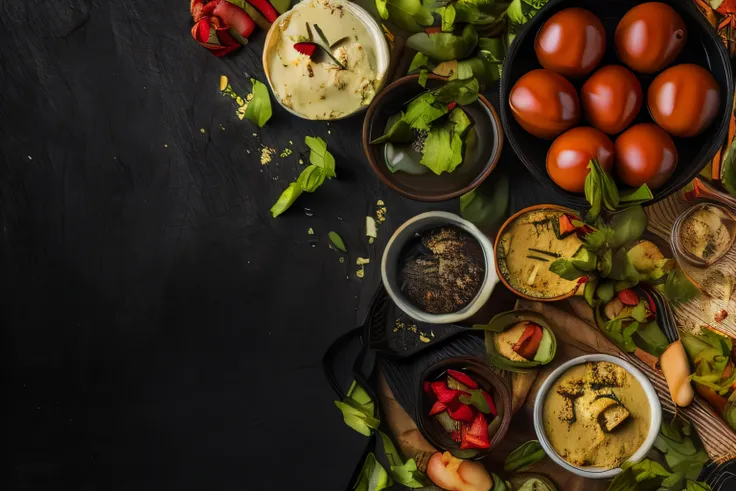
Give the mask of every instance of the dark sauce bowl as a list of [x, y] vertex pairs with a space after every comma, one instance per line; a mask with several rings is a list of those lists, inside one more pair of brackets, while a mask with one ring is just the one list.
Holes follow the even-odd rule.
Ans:
[[[502, 440], [509, 429], [512, 415], [511, 410], [511, 393], [505, 381], [481, 359], [469, 357], [455, 357], [442, 360], [428, 367], [422, 375], [418, 388], [421, 393], [420, 398], [420, 407], [417, 425], [421, 433], [431, 445], [441, 451], [449, 451], [456, 457], [465, 459], [478, 460], [485, 458]], [[466, 372], [485, 390], [490, 394], [496, 406], [498, 414], [491, 423], [493, 430], [489, 433], [490, 445], [489, 449], [472, 449], [464, 450], [460, 449], [460, 444], [453, 440], [433, 416], [428, 416], [434, 401], [430, 394], [425, 393], [423, 387], [425, 381], [433, 382], [449, 369], [453, 369]]]
[[492, 172], [499, 160], [503, 144], [503, 132], [500, 121], [495, 111], [487, 99], [480, 94], [476, 102], [462, 107], [473, 123], [477, 138], [474, 145], [465, 152], [463, 163], [452, 172], [437, 175], [430, 171], [421, 175], [413, 175], [400, 171], [392, 174], [385, 162], [384, 144], [371, 144], [370, 142], [384, 134], [385, 127], [388, 119], [402, 109], [407, 102], [424, 92], [440, 87], [446, 79], [430, 74], [425, 88], [418, 83], [418, 75], [410, 75], [395, 81], [378, 94], [368, 109], [364, 122], [362, 138], [364, 151], [372, 169], [383, 183], [393, 190], [409, 198], [422, 201], [445, 201], [461, 196], [481, 184]]
[[[514, 40], [504, 61], [503, 72], [499, 89], [501, 118], [506, 136], [512, 148], [536, 180], [543, 184], [557, 195], [556, 203], [575, 209], [587, 209], [588, 205], [583, 194], [569, 192], [556, 185], [546, 173], [546, 156], [553, 140], [540, 139], [525, 131], [513, 117], [509, 101], [510, 92], [516, 82], [527, 72], [542, 67], [537, 59], [534, 46], [536, 36], [543, 25], [552, 15], [566, 8], [579, 7], [589, 10], [601, 20], [606, 32], [606, 53], [596, 69], [606, 65], [623, 65], [616, 53], [614, 35], [618, 23], [629, 10], [642, 2], [634, 0], [550, 0], [545, 7], [530, 20]], [[679, 190], [699, 174], [720, 148], [725, 140], [734, 99], [734, 84], [729, 55], [716, 32], [706, 20], [692, 0], [657, 0], [671, 6], [682, 18], [688, 30], [688, 40], [682, 51], [668, 67], [684, 63], [691, 63], [702, 66], [712, 74], [720, 88], [721, 100], [717, 115], [707, 129], [697, 136], [688, 138], [672, 137], [678, 153], [678, 163], [674, 173], [665, 184], [653, 191], [654, 203]], [[630, 125], [653, 121], [649, 113], [646, 97], [649, 86], [658, 73], [647, 75], [635, 73], [641, 85], [645, 100], [639, 113]], [[578, 92], [589, 76], [578, 80], [569, 79]], [[591, 126], [582, 121], [578, 126]], [[619, 135], [612, 135], [612, 141]]]

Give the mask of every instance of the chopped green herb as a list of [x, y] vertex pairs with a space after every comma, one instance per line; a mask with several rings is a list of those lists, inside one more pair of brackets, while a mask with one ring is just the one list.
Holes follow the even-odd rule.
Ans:
[[336, 249], [341, 251], [347, 253], [347, 250], [343, 241], [340, 235], [333, 231], [328, 232], [328, 236], [332, 244]]

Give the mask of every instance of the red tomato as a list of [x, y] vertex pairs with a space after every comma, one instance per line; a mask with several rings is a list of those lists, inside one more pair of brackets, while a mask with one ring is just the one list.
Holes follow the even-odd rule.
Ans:
[[562, 134], [554, 140], [547, 154], [546, 165], [548, 174], [555, 183], [567, 191], [578, 193], [583, 193], [585, 180], [589, 172], [588, 167], [589, 161], [593, 159], [597, 160], [604, 170], [609, 172], [613, 166], [614, 156], [614, 145], [606, 135], [597, 129], [589, 127], [576, 127]]
[[663, 128], [672, 135], [686, 137], [697, 135], [707, 128], [716, 116], [718, 112], [720, 103], [720, 89], [714, 77], [706, 70], [698, 65], [690, 64], [681, 64], [668, 68], [655, 78], [648, 89], [648, 107], [653, 119]]
[[528, 132], [540, 138], [551, 139], [576, 124], [580, 119], [580, 106], [576, 90], [569, 81], [562, 76], [550, 70], [544, 69], [537, 69], [527, 73], [518, 80], [510, 92], [509, 101], [514, 118]]
[[662, 128], [652, 123], [642, 123], [633, 126], [622, 133], [615, 141], [615, 165], [617, 174], [622, 181], [631, 187], [638, 187], [645, 183], [652, 189], [656, 189], [662, 186], [673, 173], [677, 165], [678, 155], [674, 143], [671, 138]]
[[535, 52], [540, 63], [543, 67], [554, 71], [568, 77], [581, 77], [586, 75], [599, 64], [605, 52], [606, 44], [605, 30], [600, 20], [590, 11], [580, 8], [567, 8], [555, 14], [546, 21], [538, 33], [535, 42]]
[[623, 66], [617, 65], [609, 65], [599, 69], [586, 81], [581, 90], [581, 101], [586, 119], [594, 126], [605, 133], [612, 134], [619, 133], [629, 126], [641, 109], [643, 98], [641, 85], [635, 75]]
[[673, 62], [684, 46], [687, 40], [687, 29], [681, 16], [669, 5], [657, 2], [648, 2], [636, 6], [628, 11], [619, 23], [615, 32], [615, 44], [618, 55], [623, 62], [635, 71], [650, 74], [661, 70]]

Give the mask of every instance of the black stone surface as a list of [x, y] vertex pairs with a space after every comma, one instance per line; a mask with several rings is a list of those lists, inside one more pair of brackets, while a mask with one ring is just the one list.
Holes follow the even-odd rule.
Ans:
[[[260, 60], [264, 31], [258, 32], [249, 46], [220, 60], [191, 40], [188, 1], [1, 1], [0, 6], [0, 245], [0, 322], [2, 326], [8, 412], [5, 422], [9, 460], [3, 489], [343, 490], [366, 440], [344, 425], [320, 366], [321, 355], [334, 338], [358, 325], [377, 283], [380, 252], [395, 228], [410, 216], [432, 209], [457, 210], [458, 203], [432, 204], [413, 202], [391, 193], [371, 172], [360, 145], [361, 116], [331, 124], [296, 120], [274, 103], [274, 118], [262, 129], [236, 118], [233, 103], [217, 91], [220, 74], [228, 75], [236, 91], [248, 93], [250, 75], [265, 81]], [[273, 220], [268, 209], [301, 169], [298, 160], [307, 158], [305, 135], [322, 136], [337, 159], [337, 180], [327, 181], [316, 193], [303, 195], [285, 215]], [[514, 207], [540, 200], [521, 164], [511, 165]], [[374, 214], [377, 199], [386, 201], [388, 219], [380, 228], [378, 242], [369, 246], [364, 235], [364, 216]], [[350, 250], [345, 263], [328, 246], [327, 231], [338, 231]], [[371, 257], [364, 280], [355, 277], [357, 256]], [[271, 163], [260, 165], [261, 145], [278, 150]], [[278, 157], [288, 147], [293, 155]]]

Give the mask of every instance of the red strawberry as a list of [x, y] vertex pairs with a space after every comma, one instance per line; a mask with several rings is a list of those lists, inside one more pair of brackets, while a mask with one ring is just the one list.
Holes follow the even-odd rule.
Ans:
[[468, 433], [463, 434], [464, 438], [461, 443], [461, 449], [485, 449], [490, 448], [490, 444], [489, 440], [483, 440], [472, 435]]
[[469, 432], [471, 435], [486, 441], [488, 441], [488, 425], [482, 412], [478, 412], [472, 421], [472, 424], [469, 430]]
[[471, 378], [466, 373], [451, 369], [447, 370], [448, 375], [454, 379], [458, 382], [466, 386], [471, 389], [478, 389], [478, 384]]
[[447, 409], [447, 405], [439, 401], [438, 401], [433, 404], [433, 405], [429, 413], [430, 417], [431, 416], [441, 413]]
[[464, 391], [449, 389], [445, 381], [439, 381], [433, 382], [430, 385], [433, 391], [437, 397], [437, 400], [443, 403], [447, 404], [455, 400], [461, 395], [466, 394]]
[[315, 43], [307, 42], [300, 42], [293, 45], [295, 50], [304, 55], [311, 58], [315, 51], [316, 47]]
[[639, 297], [632, 289], [626, 289], [619, 292], [618, 295], [619, 300], [626, 306], [634, 306], [638, 305], [639, 301]]
[[470, 423], [474, 421], [474, 411], [468, 405], [460, 404], [454, 408], [448, 405], [447, 410], [451, 418], [457, 421], [461, 421], [466, 423]]
[[481, 390], [481, 392], [486, 401], [487, 404], [489, 408], [490, 412], [493, 416], [497, 416], [497, 410], [494, 402], [490, 395], [485, 390]]

